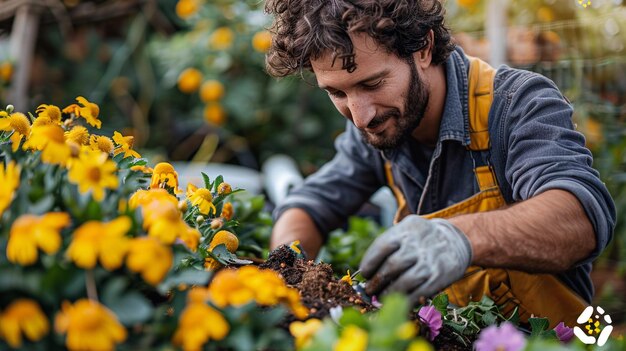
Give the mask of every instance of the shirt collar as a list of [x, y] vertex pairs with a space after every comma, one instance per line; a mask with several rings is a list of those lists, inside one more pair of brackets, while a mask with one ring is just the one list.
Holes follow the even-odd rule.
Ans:
[[465, 146], [470, 144], [470, 140], [468, 110], [468, 79], [469, 61], [460, 47], [457, 47], [450, 55], [445, 64], [446, 74], [446, 98], [439, 131], [439, 142], [443, 140], [455, 140], [460, 142]]

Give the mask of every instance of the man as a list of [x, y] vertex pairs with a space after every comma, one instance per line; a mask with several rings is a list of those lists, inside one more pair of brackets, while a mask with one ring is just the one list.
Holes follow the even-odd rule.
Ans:
[[584, 137], [572, 128], [572, 107], [550, 80], [539, 75], [503, 66], [496, 71], [480, 60], [470, 58], [452, 44], [449, 31], [443, 24], [444, 11], [439, 0], [415, 1], [381, 0], [267, 0], [266, 11], [274, 16], [272, 46], [266, 58], [267, 71], [276, 78], [312, 70], [320, 88], [325, 89], [334, 105], [347, 120], [346, 132], [336, 139], [337, 155], [277, 207], [271, 247], [297, 240], [310, 256], [316, 256], [328, 232], [344, 223], [383, 184], [391, 187], [399, 202], [398, 223], [377, 238], [366, 252], [360, 266], [370, 294], [402, 291], [415, 303], [444, 289], [453, 304], [464, 305], [487, 294], [509, 315], [517, 307], [523, 322], [532, 315], [549, 317], [553, 326], [562, 320], [571, 326], [592, 297], [593, 288], [589, 275], [592, 262], [611, 240], [615, 219], [614, 204], [592, 165], [592, 156], [584, 146]]

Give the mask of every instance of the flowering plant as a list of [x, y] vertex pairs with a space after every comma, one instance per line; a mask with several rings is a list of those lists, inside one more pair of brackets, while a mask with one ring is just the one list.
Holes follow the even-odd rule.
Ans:
[[214, 274], [219, 267], [247, 265], [252, 261], [238, 258], [235, 253], [254, 256], [260, 254], [253, 235], [236, 236], [241, 227], [236, 213], [241, 209], [251, 219], [259, 206], [243, 206], [238, 196], [242, 190], [234, 189], [219, 176], [212, 180], [203, 173], [204, 183], [180, 189], [177, 171], [168, 163], [160, 163], [151, 168], [133, 147], [133, 138], [114, 131], [111, 137], [96, 132], [101, 126], [99, 106], [79, 96], [77, 102], [62, 109], [53, 105], [40, 104], [34, 115], [17, 112], [10, 105], [0, 113], [0, 349], [30, 349], [111, 350], [122, 344], [129, 349], [152, 349], [167, 345], [179, 346], [183, 349], [255, 349], [275, 345], [284, 350], [292, 344], [291, 335], [276, 326], [288, 313], [299, 318], [305, 317], [308, 311], [300, 304], [298, 292], [287, 286], [277, 273], [248, 266], [238, 269], [223, 269]]

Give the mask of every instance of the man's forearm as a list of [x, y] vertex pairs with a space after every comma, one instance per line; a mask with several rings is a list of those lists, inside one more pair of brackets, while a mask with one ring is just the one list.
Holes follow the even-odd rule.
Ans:
[[292, 208], [287, 210], [279, 217], [274, 225], [270, 242], [270, 249], [273, 249], [283, 244], [287, 244], [298, 239], [302, 247], [310, 259], [316, 258], [323, 242], [322, 236], [311, 218], [304, 210], [297, 208]]
[[459, 216], [449, 219], [469, 237], [473, 251], [472, 264], [487, 267], [510, 268], [534, 272], [549, 272], [554, 273], [564, 271], [577, 262], [587, 257], [595, 247], [596, 241], [593, 227], [576, 197], [567, 191], [555, 189], [501, 210]]

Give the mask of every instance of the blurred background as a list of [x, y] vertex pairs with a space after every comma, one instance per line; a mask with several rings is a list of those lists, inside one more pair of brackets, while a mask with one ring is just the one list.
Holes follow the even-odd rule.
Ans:
[[[344, 119], [336, 112], [325, 93], [298, 77], [275, 80], [264, 74], [264, 54], [272, 38], [265, 30], [270, 20], [263, 12], [261, 0], [0, 0], [0, 104], [14, 104], [18, 111], [34, 111], [42, 102], [63, 107], [73, 103], [76, 96], [83, 96], [101, 106], [100, 118], [110, 136], [114, 129], [135, 137], [135, 148], [153, 164], [165, 160], [174, 162], [183, 179], [199, 172], [217, 172], [236, 185], [269, 197], [268, 208], [282, 197], [286, 188], [313, 172], [333, 155], [333, 140], [343, 129]], [[626, 8], [625, 0], [448, 0], [445, 4], [454, 39], [469, 54], [483, 58], [494, 65], [505, 64], [538, 72], [552, 79], [575, 106], [574, 120], [595, 156], [595, 165], [616, 201], [618, 220], [614, 241], [593, 269], [597, 288], [596, 301], [618, 321], [626, 320], [626, 226], [622, 216], [626, 211]], [[388, 223], [388, 197], [383, 196], [362, 212], [370, 219], [353, 219], [345, 229], [331, 237], [339, 248], [327, 253], [339, 263], [354, 267], [354, 251], [340, 249], [350, 247], [358, 252]]]

